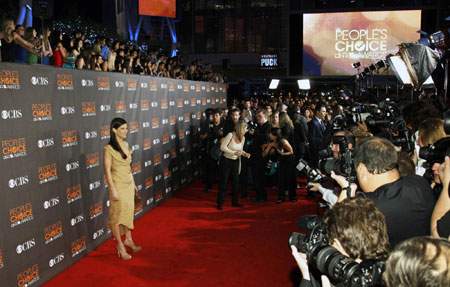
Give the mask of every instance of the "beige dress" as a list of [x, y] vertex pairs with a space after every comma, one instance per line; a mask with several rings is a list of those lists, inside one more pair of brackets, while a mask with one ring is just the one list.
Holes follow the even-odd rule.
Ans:
[[112, 180], [119, 197], [119, 201], [111, 200], [111, 188], [109, 188], [110, 198], [110, 207], [109, 211], [110, 221], [110, 225], [113, 226], [119, 225], [121, 234], [123, 235], [123, 225], [130, 229], [134, 229], [133, 219], [134, 221], [134, 185], [133, 176], [131, 172], [131, 149], [130, 154], [126, 159], [123, 159], [121, 154], [110, 145], [106, 145], [104, 148], [104, 154], [110, 153], [112, 159], [111, 166], [111, 170]]

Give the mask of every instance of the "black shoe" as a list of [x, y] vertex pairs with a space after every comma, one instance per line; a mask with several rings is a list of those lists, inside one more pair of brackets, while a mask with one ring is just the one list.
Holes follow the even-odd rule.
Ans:
[[288, 200], [291, 202], [296, 202], [299, 200], [297, 198], [293, 198]]
[[238, 207], [242, 208], [245, 207], [241, 204], [237, 203], [236, 204], [232, 204], [233, 207]]
[[204, 189], [204, 193], [210, 193], [210, 189], [206, 188]]
[[278, 198], [277, 203], [280, 204], [286, 201], [285, 199], [279, 199]]
[[218, 211], [219, 210], [222, 210], [222, 206], [217, 206]]

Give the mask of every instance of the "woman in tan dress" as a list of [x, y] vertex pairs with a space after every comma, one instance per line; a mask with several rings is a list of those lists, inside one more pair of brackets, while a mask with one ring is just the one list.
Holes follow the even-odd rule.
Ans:
[[[131, 255], [127, 253], [125, 246], [129, 247], [134, 252], [140, 251], [141, 247], [135, 245], [132, 238], [131, 231], [134, 227], [133, 223], [134, 215], [134, 197], [137, 190], [131, 170], [131, 156], [132, 152], [125, 140], [128, 132], [126, 120], [120, 118], [114, 118], [111, 123], [110, 128], [110, 143], [104, 147], [104, 164], [105, 176], [109, 186], [110, 206], [109, 214], [110, 216], [110, 223], [113, 235], [117, 243], [116, 247], [119, 258], [126, 260], [131, 259]], [[125, 234], [125, 239], [122, 243], [121, 235]]]

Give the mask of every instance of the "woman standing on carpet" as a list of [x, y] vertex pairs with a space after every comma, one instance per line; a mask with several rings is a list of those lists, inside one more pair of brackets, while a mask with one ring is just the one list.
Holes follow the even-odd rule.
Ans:
[[222, 157], [220, 158], [219, 167], [219, 189], [217, 201], [217, 209], [221, 210], [225, 199], [226, 189], [228, 178], [231, 177], [232, 187], [232, 206], [237, 207], [244, 207], [238, 203], [238, 192], [239, 194], [238, 185], [239, 175], [241, 166], [240, 157], [244, 156], [249, 159], [250, 154], [242, 150], [245, 142], [245, 135], [247, 128], [247, 123], [243, 122], [238, 122], [235, 126], [235, 132], [228, 133], [224, 139], [220, 147], [221, 151], [224, 152]]
[[[116, 248], [120, 259], [127, 260], [131, 259], [131, 255], [127, 253], [125, 246], [129, 247], [134, 252], [140, 251], [141, 247], [135, 245], [132, 238], [131, 231], [134, 227], [133, 223], [134, 215], [134, 201], [135, 195], [138, 191], [131, 171], [131, 156], [132, 152], [125, 140], [128, 132], [126, 120], [119, 118], [114, 118], [110, 125], [110, 139], [109, 144], [104, 147], [104, 164], [105, 176], [109, 186], [109, 193], [111, 206], [109, 211], [110, 219], [110, 223], [113, 235], [117, 243]], [[122, 243], [121, 235], [125, 234], [125, 239]]]
[[296, 164], [292, 146], [290, 144], [286, 139], [282, 137], [280, 128], [272, 128], [270, 131], [270, 136], [271, 142], [268, 144], [263, 152], [263, 156], [266, 156], [270, 153], [277, 153], [278, 157], [279, 164], [278, 171], [278, 199], [277, 203], [282, 203], [286, 201], [286, 197], [285, 194], [287, 190], [289, 193], [289, 199], [292, 203], [297, 201], [296, 192]]

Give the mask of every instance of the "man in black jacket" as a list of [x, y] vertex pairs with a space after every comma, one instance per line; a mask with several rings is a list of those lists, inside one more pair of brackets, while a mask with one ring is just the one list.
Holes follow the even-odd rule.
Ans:
[[207, 146], [208, 154], [206, 158], [206, 186], [204, 192], [209, 193], [213, 185], [217, 180], [218, 161], [220, 158], [220, 141], [224, 134], [224, 124], [221, 118], [221, 114], [220, 110], [216, 109], [212, 113], [213, 118], [212, 122], [208, 125], [206, 132]]
[[256, 196], [252, 199], [256, 202], [261, 203], [267, 201], [267, 194], [265, 189], [266, 185], [266, 178], [265, 171], [267, 160], [262, 156], [262, 152], [265, 146], [270, 140], [269, 134], [272, 127], [271, 123], [268, 121], [267, 110], [261, 109], [256, 112], [256, 120], [258, 125], [254, 133], [254, 140], [250, 149], [250, 154], [252, 155], [250, 159], [251, 163], [250, 163], [252, 172], [253, 180], [253, 184], [256, 191]]
[[391, 245], [393, 247], [402, 241], [417, 236], [426, 236], [430, 234], [430, 222], [435, 200], [429, 185], [425, 179], [419, 176], [413, 175], [404, 177], [400, 177], [397, 165], [397, 153], [393, 144], [384, 138], [373, 137], [367, 139], [360, 143], [355, 153], [354, 161], [359, 184], [363, 191], [360, 195], [371, 199], [386, 218], [388, 233]]

